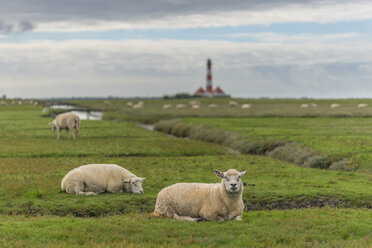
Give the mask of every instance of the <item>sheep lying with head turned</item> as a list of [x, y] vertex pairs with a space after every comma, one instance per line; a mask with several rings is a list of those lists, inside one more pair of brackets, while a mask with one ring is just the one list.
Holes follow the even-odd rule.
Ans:
[[54, 133], [57, 129], [57, 139], [59, 139], [60, 135], [60, 130], [65, 129], [66, 129], [67, 134], [69, 139], [70, 139], [70, 135], [69, 131], [71, 131], [74, 139], [77, 137], [80, 127], [80, 119], [77, 115], [73, 113], [67, 112], [68, 113], [63, 113], [58, 115], [53, 121], [48, 124], [52, 126], [52, 130]]
[[153, 214], [156, 216], [162, 216], [172, 218], [179, 220], [193, 221], [208, 220], [208, 221], [217, 220], [221, 221], [226, 220], [242, 220], [242, 214], [244, 206], [242, 198], [242, 194], [244, 189], [241, 178], [247, 171], [239, 172], [234, 169], [230, 169], [223, 173], [217, 170], [213, 170], [215, 174], [222, 179], [221, 183], [212, 184], [198, 183], [178, 183], [167, 187], [160, 191], [157, 197], [155, 209]]
[[125, 191], [135, 193], [143, 193], [142, 185], [144, 178], [137, 177], [137, 176], [122, 167], [115, 164], [90, 164], [81, 166], [70, 171], [63, 179], [61, 183], [61, 188], [64, 192], [86, 195], [96, 195], [100, 193], [108, 192], [112, 193]]

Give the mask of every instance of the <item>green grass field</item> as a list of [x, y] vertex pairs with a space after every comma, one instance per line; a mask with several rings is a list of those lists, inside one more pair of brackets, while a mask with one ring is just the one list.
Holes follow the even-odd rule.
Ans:
[[[0, 201], [0, 247], [7, 247], [177, 247], [369, 247], [372, 243], [371, 235], [372, 225], [372, 179], [370, 173], [343, 172], [304, 168], [269, 157], [237, 154], [219, 145], [192, 140], [181, 139], [138, 128], [135, 123], [114, 121], [82, 121], [81, 130], [78, 140], [68, 140], [63, 132], [59, 141], [46, 124], [52, 120], [41, 116], [42, 107], [9, 105], [0, 107]], [[213, 169], [226, 170], [230, 168], [249, 171], [243, 181], [256, 186], [246, 186], [243, 198], [246, 206], [243, 222], [212, 222], [190, 223], [154, 218], [149, 214], [153, 211], [157, 193], [164, 187], [177, 182], [201, 182], [212, 183], [220, 181], [213, 173]], [[89, 163], [116, 163], [128, 169], [137, 175], [147, 178], [144, 183], [145, 194], [136, 195], [128, 193], [104, 194], [94, 197], [67, 194], [60, 191], [60, 182], [68, 171], [78, 166]]]

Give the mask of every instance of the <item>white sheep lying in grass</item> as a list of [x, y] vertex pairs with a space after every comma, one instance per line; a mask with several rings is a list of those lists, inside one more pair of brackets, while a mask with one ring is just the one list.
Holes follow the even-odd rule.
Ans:
[[115, 164], [89, 164], [81, 166], [70, 171], [63, 179], [61, 183], [61, 188], [64, 192], [86, 195], [96, 195], [100, 193], [108, 192], [113, 193], [125, 191], [135, 193], [143, 193], [142, 183], [145, 178], [138, 177], [122, 167]]
[[69, 131], [71, 131], [74, 139], [77, 137], [80, 127], [80, 119], [77, 115], [73, 113], [67, 112], [68, 113], [63, 113], [58, 115], [53, 121], [48, 124], [52, 126], [52, 130], [54, 133], [57, 129], [57, 139], [59, 139], [60, 135], [60, 130], [65, 129], [66, 129], [67, 134], [69, 139], [70, 139], [70, 135]]
[[234, 169], [230, 169], [223, 173], [215, 169], [214, 172], [217, 176], [222, 178], [221, 183], [212, 184], [198, 183], [178, 183], [167, 187], [161, 190], [157, 197], [155, 209], [153, 214], [158, 217], [162, 216], [172, 218], [179, 220], [193, 221], [208, 220], [208, 221], [217, 220], [221, 221], [226, 220], [242, 220], [242, 214], [244, 207], [242, 196], [243, 190], [244, 190], [241, 178], [247, 171], [239, 172]]
[[332, 109], [341, 107], [341, 105], [336, 103], [334, 103], [330, 105], [330, 109], [331, 107]]

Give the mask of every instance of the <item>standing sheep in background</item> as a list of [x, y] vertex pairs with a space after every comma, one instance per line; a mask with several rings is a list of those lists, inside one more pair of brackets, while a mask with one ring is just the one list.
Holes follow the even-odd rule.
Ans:
[[235, 101], [230, 101], [229, 104], [230, 107], [239, 107], [239, 104]]
[[145, 178], [138, 177], [124, 168], [115, 164], [89, 164], [81, 166], [70, 171], [63, 179], [61, 183], [61, 188], [64, 192], [85, 195], [96, 195], [100, 193], [108, 192], [112, 193], [121, 192], [144, 193], [143, 191], [142, 184]]
[[71, 131], [74, 139], [77, 137], [80, 127], [80, 119], [77, 115], [73, 113], [67, 112], [68, 113], [63, 113], [58, 115], [53, 121], [48, 124], [52, 126], [52, 130], [54, 133], [57, 129], [57, 139], [59, 139], [60, 135], [60, 130], [65, 129], [66, 129], [67, 135], [69, 140], [70, 139], [70, 135], [69, 131]]
[[194, 104], [196, 105], [192, 105], [192, 109], [199, 109], [200, 107], [200, 105]]
[[218, 106], [215, 104], [210, 104], [209, 103], [208, 108], [216, 108]]
[[310, 107], [312, 107], [316, 108], [318, 105], [316, 103], [312, 103], [311, 102]]
[[358, 104], [357, 107], [360, 108], [367, 108], [368, 106], [368, 104], [364, 103], [360, 104]]
[[7, 106], [8, 105], [6, 101], [0, 101], [0, 106]]
[[309, 104], [302, 104], [301, 103], [300, 108], [308, 108], [309, 106]]
[[170, 104], [164, 104], [163, 107], [163, 109], [171, 109], [172, 107], [172, 105]]
[[177, 104], [176, 107], [176, 109], [181, 109], [186, 107], [186, 105], [184, 104]]
[[133, 105], [133, 103], [131, 102], [127, 102], [126, 106], [127, 104], [127, 107], [132, 107]]
[[244, 190], [241, 178], [247, 171], [239, 172], [234, 169], [230, 169], [223, 173], [217, 170], [213, 170], [215, 174], [222, 179], [221, 183], [210, 184], [200, 183], [178, 183], [167, 187], [161, 190], [157, 197], [155, 209], [153, 215], [160, 217], [160, 216], [172, 218], [179, 220], [193, 221], [208, 220], [208, 221], [217, 220], [221, 221], [226, 220], [242, 220], [242, 214], [244, 207], [242, 196], [243, 190]]
[[335, 109], [333, 108], [338, 108], [342, 105], [335, 103], [334, 103], [330, 105], [330, 108]]
[[111, 104], [111, 102], [107, 100], [105, 100], [104, 103], [105, 106], [110, 106]]

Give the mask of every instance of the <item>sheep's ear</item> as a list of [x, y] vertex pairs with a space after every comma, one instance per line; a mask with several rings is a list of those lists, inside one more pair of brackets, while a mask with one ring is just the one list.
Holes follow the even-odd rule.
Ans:
[[127, 179], [122, 182], [124, 183], [130, 183], [131, 179]]
[[239, 172], [239, 176], [241, 177], [245, 175], [246, 173], [246, 171], [241, 171], [243, 172]]
[[143, 181], [147, 178], [139, 178]]
[[214, 170], [214, 172], [217, 177], [224, 178], [225, 177], [223, 173], [218, 170]]

